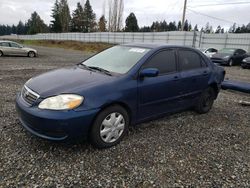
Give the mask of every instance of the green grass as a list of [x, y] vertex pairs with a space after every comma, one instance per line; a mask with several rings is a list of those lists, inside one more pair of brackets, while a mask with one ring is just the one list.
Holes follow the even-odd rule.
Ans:
[[21, 43], [24, 45], [31, 45], [40, 46], [51, 47], [68, 49], [84, 51], [91, 52], [98, 52], [108, 48], [114, 46], [113, 44], [103, 43], [88, 43], [73, 41], [64, 41], [46, 40], [18, 40], [17, 42]]

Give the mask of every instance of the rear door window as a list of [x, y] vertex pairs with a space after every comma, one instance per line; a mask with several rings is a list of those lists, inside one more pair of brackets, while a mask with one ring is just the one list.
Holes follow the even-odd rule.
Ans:
[[7, 47], [11, 47], [8, 45], [10, 44], [6, 42], [2, 42], [1, 44], [0, 42], [0, 46]]
[[191, 70], [201, 68], [201, 59], [200, 55], [195, 52], [194, 52], [190, 50], [181, 50], [183, 49], [179, 50], [178, 55], [179, 53], [179, 60], [180, 66], [182, 71]]

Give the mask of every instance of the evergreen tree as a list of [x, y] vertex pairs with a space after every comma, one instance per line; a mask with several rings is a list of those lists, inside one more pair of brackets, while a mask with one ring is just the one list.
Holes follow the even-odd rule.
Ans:
[[221, 27], [222, 26], [218, 25], [216, 30], [215, 33], [221, 33]]
[[176, 22], [174, 21], [175, 22], [170, 22], [169, 25], [169, 31], [176, 31], [177, 29]]
[[236, 23], [234, 23], [233, 26], [232, 25], [229, 29], [229, 33], [234, 33], [236, 30]]
[[27, 23], [28, 29], [28, 34], [30, 34], [43, 33], [48, 31], [48, 27], [47, 26], [37, 13], [38, 12], [34, 12], [31, 14], [31, 18], [30, 18]]
[[89, 0], [87, 0], [84, 6], [84, 26], [83, 31], [86, 32], [91, 32], [95, 30], [96, 22], [96, 17], [95, 13], [94, 13], [91, 5], [90, 4]]
[[22, 21], [19, 21], [18, 26], [17, 24], [16, 34], [25, 34], [25, 26]]
[[181, 31], [182, 27], [181, 21], [178, 22], [177, 30], [180, 31]]
[[189, 29], [189, 25], [188, 20], [185, 20], [184, 25], [184, 31], [188, 31]]
[[83, 8], [80, 3], [79, 1], [77, 4], [77, 6], [76, 11], [75, 9], [72, 15], [71, 26], [71, 30], [74, 32], [81, 32], [83, 31], [84, 21], [84, 15]]
[[61, 31], [64, 32], [68, 32], [70, 29], [70, 25], [71, 19], [69, 7], [67, 1], [68, 0], [61, 0], [59, 4], [59, 18], [61, 26]]
[[198, 28], [197, 23], [194, 28], [194, 31], [199, 31]]
[[137, 19], [134, 13], [130, 13], [128, 17], [126, 19], [125, 24], [126, 22], [125, 31], [128, 32], [135, 32], [139, 31], [138, 22], [137, 24]]
[[50, 28], [51, 26], [51, 31], [54, 32], [61, 32], [62, 30], [61, 22], [60, 17], [60, 13], [58, 0], [56, 0], [56, 1], [52, 10], [52, 16], [51, 14], [52, 19], [51, 24]]
[[104, 15], [103, 14], [99, 20], [98, 25], [98, 27], [100, 32], [105, 32], [106, 30], [106, 26], [107, 22]]
[[188, 26], [188, 31], [191, 31], [192, 30], [192, 26], [190, 22]]
[[166, 21], [164, 19], [164, 21], [160, 23], [160, 27], [161, 29], [159, 30], [164, 31], [168, 31], [168, 25]]
[[15, 25], [13, 24], [11, 28], [11, 32], [12, 34], [16, 34], [17, 33], [17, 29]]

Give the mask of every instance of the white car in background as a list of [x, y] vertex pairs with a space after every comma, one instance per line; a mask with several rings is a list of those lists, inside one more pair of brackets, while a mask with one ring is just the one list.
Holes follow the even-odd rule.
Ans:
[[200, 51], [204, 53], [207, 57], [211, 58], [212, 56], [213, 55], [217, 53], [219, 51], [217, 49], [213, 48], [207, 48], [203, 49], [199, 49]]
[[24, 56], [33, 57], [37, 57], [37, 50], [27, 47], [25, 47], [22, 45], [12, 41], [3, 40], [1, 41], [0, 39], [0, 57], [6, 55], [16, 55], [20, 56], [20, 55]]

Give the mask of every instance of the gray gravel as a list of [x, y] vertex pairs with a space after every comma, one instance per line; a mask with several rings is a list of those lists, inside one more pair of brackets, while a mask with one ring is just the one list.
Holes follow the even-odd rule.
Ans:
[[[75, 64], [90, 55], [83, 52], [41, 47], [37, 47], [40, 54], [38, 58], [31, 59], [24, 57], [0, 57], [0, 109], [0, 187], [250, 187], [250, 107], [244, 107], [238, 104], [238, 100], [242, 99], [250, 101], [250, 95], [226, 91], [221, 92], [212, 109], [208, 114], [199, 115], [192, 111], [181, 112], [167, 117], [139, 125], [135, 128], [131, 128], [128, 135], [118, 146], [104, 150], [96, 150], [87, 143], [71, 144], [53, 143], [32, 136], [23, 129], [18, 121], [14, 103], [16, 92], [20, 90], [23, 84], [31, 77], [51, 69]], [[250, 82], [250, 70], [243, 70], [239, 67], [227, 68], [228, 77]]]

